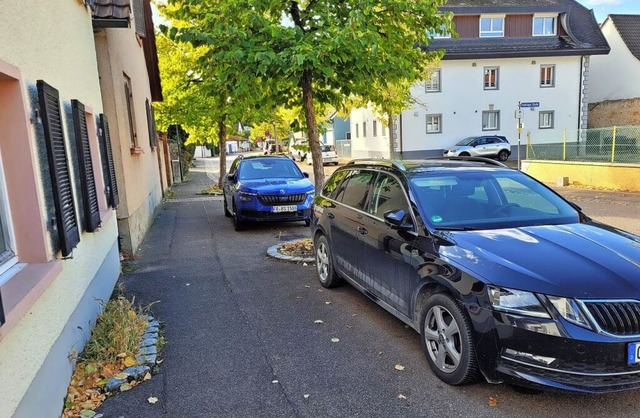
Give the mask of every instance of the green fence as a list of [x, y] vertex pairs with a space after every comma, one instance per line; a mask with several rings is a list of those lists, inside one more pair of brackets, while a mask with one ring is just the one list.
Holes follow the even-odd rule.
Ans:
[[616, 126], [618, 127], [578, 130], [547, 130], [534, 133], [528, 132], [526, 142], [526, 159], [538, 160], [597, 162], [640, 164], [640, 126]]

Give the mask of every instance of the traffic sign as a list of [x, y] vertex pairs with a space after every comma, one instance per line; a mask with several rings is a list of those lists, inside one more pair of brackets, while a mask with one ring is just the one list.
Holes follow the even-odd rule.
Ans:
[[515, 118], [517, 119], [519, 119], [523, 118], [523, 111], [519, 109], [515, 111]]
[[541, 103], [537, 102], [523, 102], [519, 104], [521, 108], [528, 108], [539, 107]]

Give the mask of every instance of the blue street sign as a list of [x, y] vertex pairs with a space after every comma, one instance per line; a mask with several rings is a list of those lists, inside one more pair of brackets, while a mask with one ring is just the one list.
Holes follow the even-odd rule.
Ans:
[[523, 102], [519, 104], [521, 108], [526, 108], [539, 107], [541, 103], [537, 102]]

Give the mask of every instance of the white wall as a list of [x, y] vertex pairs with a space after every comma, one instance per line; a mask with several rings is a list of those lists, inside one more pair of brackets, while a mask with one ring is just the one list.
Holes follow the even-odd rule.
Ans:
[[590, 83], [588, 99], [589, 103], [595, 103], [607, 100], [616, 100], [640, 97], [640, 61], [631, 53], [616, 29], [611, 19], [607, 19], [603, 24], [601, 29], [611, 48], [611, 52], [607, 55], [591, 56], [590, 77]]
[[[401, 126], [403, 154], [409, 158], [430, 155], [440, 155], [440, 151], [466, 137], [485, 134], [505, 135], [514, 147], [518, 143], [517, 123], [514, 114], [519, 102], [539, 102], [541, 106], [533, 110], [525, 109], [523, 119], [524, 126], [520, 143], [524, 145], [527, 130], [536, 138], [565, 129], [577, 129], [579, 118], [579, 89], [581, 57], [535, 57], [527, 58], [460, 60], [444, 60], [441, 66], [441, 92], [425, 93], [424, 83], [417, 84], [412, 90], [413, 96], [422, 104], [403, 112]], [[372, 120], [372, 113], [365, 109], [357, 109], [351, 113], [351, 131], [354, 157], [365, 156], [376, 156], [379, 152], [388, 157], [388, 137], [362, 139], [362, 120]], [[482, 131], [482, 111], [500, 110], [500, 129], [496, 131]], [[540, 88], [539, 84], [541, 64], [555, 64], [555, 87]], [[484, 90], [484, 67], [499, 67], [499, 90]], [[442, 114], [442, 133], [426, 134], [426, 114]], [[539, 129], [539, 111], [554, 111], [554, 130]], [[359, 139], [355, 134], [355, 124], [359, 124]], [[368, 134], [371, 130], [369, 121]]]
[[[354, 109], [351, 113], [350, 118], [351, 146], [351, 158], [381, 157], [389, 158], [389, 131], [385, 126], [383, 130], [382, 118], [374, 113], [371, 108]], [[377, 119], [377, 135], [373, 137], [373, 121]], [[363, 135], [363, 122], [367, 123], [367, 136]], [[356, 130], [356, 123], [358, 127]]]

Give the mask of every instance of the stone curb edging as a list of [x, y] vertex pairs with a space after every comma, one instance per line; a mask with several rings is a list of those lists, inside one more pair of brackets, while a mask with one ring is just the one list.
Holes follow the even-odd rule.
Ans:
[[139, 347], [139, 351], [136, 357], [137, 365], [129, 367], [121, 372], [127, 375], [125, 378], [119, 379], [115, 377], [110, 378], [104, 388], [105, 392], [121, 392], [120, 388], [124, 383], [128, 383], [134, 380], [139, 381], [143, 380], [147, 373], [151, 372], [151, 368], [157, 363], [157, 348], [159, 328], [159, 322], [152, 315], [147, 315], [146, 318], [148, 324]]
[[290, 256], [282, 254], [278, 251], [280, 247], [287, 244], [296, 243], [302, 240], [293, 240], [291, 241], [283, 242], [272, 246], [267, 249], [267, 256], [276, 259], [283, 261], [295, 263], [315, 263], [315, 258], [311, 257], [306, 257]]

